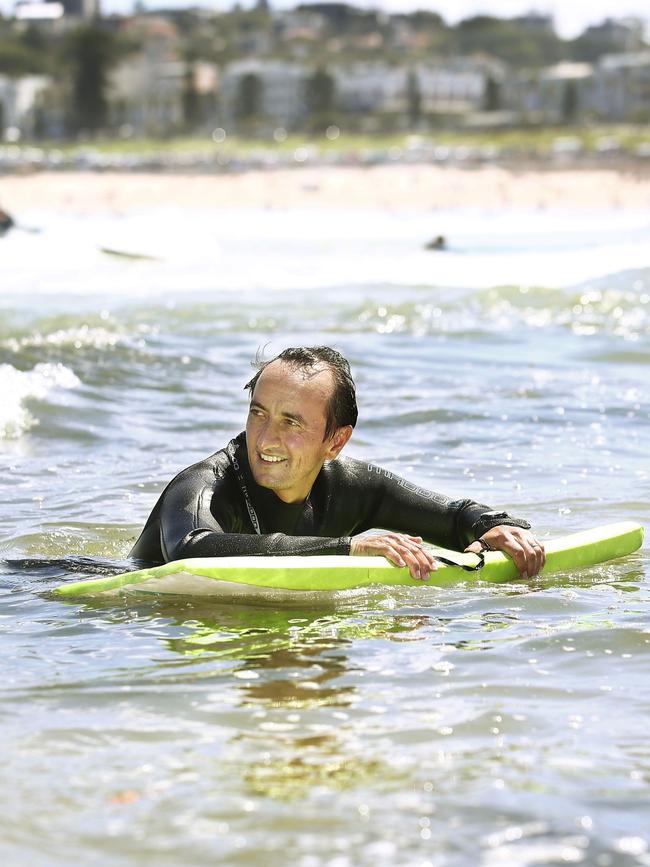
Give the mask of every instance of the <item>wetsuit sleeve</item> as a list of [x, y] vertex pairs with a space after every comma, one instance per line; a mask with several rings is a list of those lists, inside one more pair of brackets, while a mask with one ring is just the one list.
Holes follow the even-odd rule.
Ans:
[[213, 468], [207, 464], [193, 467], [178, 475], [165, 493], [160, 512], [160, 539], [162, 552], [165, 562], [191, 557], [243, 556], [260, 555], [296, 555], [349, 554], [349, 539], [309, 536], [290, 536], [280, 533], [258, 535], [251, 533], [238, 533], [228, 532], [218, 523], [211, 510], [212, 497], [219, 496], [220, 480], [216, 479]]
[[491, 507], [468, 499], [453, 500], [443, 495], [422, 488], [381, 468], [354, 461], [357, 481], [362, 483], [367, 496], [368, 511], [356, 532], [372, 528], [380, 528], [422, 536], [426, 540], [438, 545], [461, 550], [476, 539], [492, 526], [507, 525], [530, 527], [528, 522], [500, 513], [498, 519], [490, 520]]

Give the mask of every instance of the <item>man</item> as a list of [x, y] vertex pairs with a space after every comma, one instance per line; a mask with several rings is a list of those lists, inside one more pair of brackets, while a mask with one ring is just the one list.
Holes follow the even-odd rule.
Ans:
[[[270, 361], [259, 363], [257, 373], [245, 386], [251, 394], [246, 430], [215, 454], [179, 473], [163, 491], [130, 555], [152, 564], [189, 557], [251, 555], [319, 555], [327, 554], [382, 555], [398, 566], [408, 566], [412, 577], [426, 580], [438, 564], [433, 555], [423, 547], [423, 538], [445, 547], [470, 551], [501, 550], [512, 557], [522, 577], [536, 576], [544, 565], [544, 548], [529, 531], [529, 523], [469, 500], [456, 501], [420, 488], [380, 468], [361, 461], [339, 457], [357, 422], [356, 392], [347, 360], [329, 347], [289, 348]], [[373, 528], [382, 529], [378, 535], [360, 535]]]
[[2, 236], [12, 228], [15, 224], [13, 218], [5, 211], [0, 207], [0, 237]]

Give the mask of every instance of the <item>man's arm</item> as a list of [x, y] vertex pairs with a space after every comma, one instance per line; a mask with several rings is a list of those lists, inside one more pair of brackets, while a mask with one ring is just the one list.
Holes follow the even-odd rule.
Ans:
[[164, 549], [166, 561], [195, 557], [212, 557], [300, 555], [307, 556], [342, 554], [346, 555], [350, 553], [349, 538], [301, 536], [291, 536], [280, 533], [258, 535], [254, 534], [228, 533], [220, 529], [197, 528], [181, 538], [175, 546]]
[[[435, 559], [423, 546], [423, 538], [445, 547], [477, 552], [488, 547], [493, 550], [501, 550], [512, 557], [522, 577], [532, 577], [540, 571], [544, 564], [544, 548], [529, 531], [530, 523], [471, 500], [454, 500], [421, 488], [383, 469], [354, 461], [350, 463], [357, 481], [362, 481], [369, 498], [369, 510], [360, 529], [365, 530], [371, 526], [385, 528], [389, 531], [375, 536], [352, 536], [350, 554], [380, 554], [400, 566], [408, 566], [413, 577], [427, 579], [437, 566]], [[480, 544], [479, 539], [485, 539], [485, 545]]]

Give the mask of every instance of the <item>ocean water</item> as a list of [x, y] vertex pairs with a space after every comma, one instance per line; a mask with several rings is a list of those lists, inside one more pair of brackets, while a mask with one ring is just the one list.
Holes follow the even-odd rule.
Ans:
[[[348, 355], [358, 384], [361, 418], [348, 451], [452, 496], [468, 496], [528, 517], [543, 539], [623, 519], [650, 523], [650, 218], [645, 213], [250, 211], [184, 212], [172, 207], [151, 213], [63, 216], [43, 210], [20, 216], [36, 232], [16, 231], [0, 240], [0, 630], [3, 766], [0, 785], [1, 848], [5, 865], [223, 864], [316, 867], [502, 867], [580, 863], [602, 867], [650, 864], [650, 558], [647, 549], [599, 568], [496, 587], [473, 582], [443, 589], [428, 586], [346, 593], [317, 605], [121, 597], [105, 601], [61, 601], [49, 592], [59, 582], [84, 575], [84, 562], [122, 563], [162, 487], [177, 471], [220, 447], [243, 428], [250, 361], [260, 347], [273, 354], [287, 345], [330, 343]], [[442, 232], [449, 242], [445, 252], [425, 251], [426, 241]]]

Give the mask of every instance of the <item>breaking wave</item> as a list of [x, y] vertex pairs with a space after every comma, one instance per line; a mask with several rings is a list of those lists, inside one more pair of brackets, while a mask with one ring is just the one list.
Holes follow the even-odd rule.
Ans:
[[0, 364], [0, 392], [3, 398], [0, 408], [0, 439], [16, 439], [39, 423], [38, 417], [34, 415], [29, 405], [31, 401], [44, 401], [53, 391], [61, 389], [73, 389], [80, 385], [80, 381], [73, 371], [61, 364], [39, 363], [33, 369], [26, 371], [18, 370], [9, 364]]

